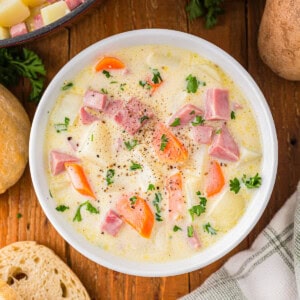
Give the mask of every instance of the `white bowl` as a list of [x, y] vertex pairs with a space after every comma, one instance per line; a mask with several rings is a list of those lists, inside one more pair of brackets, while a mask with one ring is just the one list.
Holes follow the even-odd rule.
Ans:
[[[38, 198], [45, 213], [52, 224], [65, 240], [84, 256], [101, 265], [114, 270], [128, 274], [142, 276], [167, 276], [185, 273], [204, 267], [225, 255], [244, 239], [260, 218], [270, 198], [276, 176], [278, 156], [278, 149], [276, 133], [273, 119], [265, 99], [262, 93], [252, 78], [238, 62], [218, 47], [196, 36], [176, 31], [160, 29], [146, 29], [122, 33], [102, 40], [81, 52], [62, 68], [49, 85], [42, 98], [37, 110], [33, 121], [30, 139], [30, 167], [33, 184]], [[81, 235], [75, 231], [71, 224], [66, 221], [62, 215], [58, 215], [55, 209], [56, 203], [49, 196], [49, 188], [46, 173], [47, 162], [44, 161], [44, 134], [48, 121], [49, 113], [53, 108], [60, 91], [62, 82], [70, 80], [82, 69], [96, 60], [100, 54], [125, 47], [134, 46], [143, 44], [165, 44], [190, 50], [216, 63], [234, 80], [250, 103], [257, 120], [261, 136], [263, 154], [261, 175], [263, 179], [263, 183], [259, 190], [251, 201], [245, 213], [237, 225], [215, 244], [207, 249], [193, 256], [180, 260], [163, 263], [151, 263], [130, 261], [112, 254], [90, 243]]]

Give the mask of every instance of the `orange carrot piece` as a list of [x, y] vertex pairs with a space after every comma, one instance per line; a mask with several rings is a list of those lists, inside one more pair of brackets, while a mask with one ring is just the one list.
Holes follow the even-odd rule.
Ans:
[[150, 94], [153, 95], [156, 90], [161, 86], [163, 82], [162, 81], [158, 83], [153, 83], [153, 82], [148, 80], [147, 82], [151, 87], [151, 89]]
[[178, 138], [162, 123], [158, 123], [154, 132], [153, 139], [153, 143], [154, 149], [159, 159], [166, 162], [171, 163], [178, 162], [182, 162], [186, 160], [188, 156], [188, 152], [184, 145], [180, 142]]
[[169, 218], [172, 220], [176, 220], [182, 213], [184, 209], [184, 201], [182, 189], [182, 177], [180, 173], [175, 173], [177, 174], [172, 175], [168, 178], [167, 179], [166, 184], [166, 188], [168, 192], [169, 204]]
[[111, 69], [121, 69], [125, 68], [125, 64], [121, 61], [118, 59], [114, 57], [104, 57], [98, 62], [95, 68], [95, 69], [97, 72], [99, 71]]
[[[117, 206], [117, 211], [120, 216], [130, 225], [142, 236], [146, 238], [150, 237], [153, 228], [154, 222], [154, 216], [149, 206], [145, 200], [138, 196], [134, 196], [130, 198], [124, 196], [118, 201]], [[131, 198], [134, 201], [130, 201]]]
[[209, 168], [205, 187], [205, 191], [207, 196], [208, 197], [212, 196], [220, 192], [222, 188], [223, 188], [225, 184], [225, 180], [222, 169], [219, 163], [213, 160]]
[[94, 193], [91, 188], [83, 169], [79, 164], [74, 163], [70, 162], [66, 162], [64, 165], [71, 180], [71, 182], [73, 186], [79, 193], [83, 195], [93, 197], [91, 198], [96, 199], [96, 197]]

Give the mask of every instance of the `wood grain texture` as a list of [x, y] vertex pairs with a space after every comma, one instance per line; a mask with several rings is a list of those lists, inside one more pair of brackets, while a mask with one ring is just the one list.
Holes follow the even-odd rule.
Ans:
[[[214, 43], [229, 53], [247, 69], [261, 88], [270, 106], [277, 129], [279, 145], [279, 159], [278, 174], [273, 194], [266, 211], [250, 234], [232, 251], [224, 257], [211, 265], [188, 274], [161, 278], [146, 278], [122, 274], [97, 265], [80, 254], [65, 242], [48, 221], [39, 204], [33, 189], [28, 166], [19, 182], [0, 197], [0, 247], [19, 240], [35, 240], [53, 249], [74, 271], [82, 281], [93, 299], [126, 299], [130, 300], [149, 299], [176, 299], [199, 286], [207, 277], [223, 265], [226, 260], [234, 254], [249, 247], [259, 233], [268, 223], [284, 202], [293, 192], [300, 177], [300, 152], [299, 148], [300, 116], [300, 82], [291, 82], [281, 79], [269, 70], [260, 60], [257, 50], [257, 33], [264, 6], [264, 0], [225, 0], [225, 14], [219, 18], [219, 24], [212, 30], [204, 29], [203, 20], [188, 21], [185, 11], [187, 0], [167, 0], [163, 1], [153, 0], [107, 0], [97, 6], [73, 25], [45, 38], [25, 45], [34, 50], [42, 57], [47, 69], [47, 83], [49, 83], [62, 66], [83, 49], [108, 36], [133, 29], [150, 28], [167, 28], [188, 32]], [[28, 83], [24, 81], [13, 91], [23, 103], [32, 120], [36, 106], [25, 101], [29, 91]], [[18, 213], [22, 213], [22, 218], [17, 218]]]

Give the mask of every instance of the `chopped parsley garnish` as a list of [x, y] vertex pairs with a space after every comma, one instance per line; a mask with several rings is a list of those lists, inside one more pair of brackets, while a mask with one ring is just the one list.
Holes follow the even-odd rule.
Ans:
[[182, 231], [182, 228], [176, 225], [174, 225], [173, 230], [175, 232], [180, 231], [178, 230]]
[[79, 207], [78, 207], [75, 215], [73, 219], [73, 223], [75, 221], [80, 222], [82, 221], [81, 208], [84, 206], [86, 206], [86, 210], [90, 212], [92, 214], [99, 214], [99, 210], [92, 205], [89, 201], [87, 201], [79, 205]]
[[261, 185], [262, 179], [259, 175], [258, 172], [255, 176], [247, 178], [245, 174], [244, 174], [242, 178], [242, 182], [244, 183], [247, 188], [251, 189], [255, 188], [259, 188]]
[[216, 235], [217, 234], [217, 230], [212, 227], [210, 223], [206, 223], [208, 224], [204, 224], [203, 227], [204, 231], [212, 235]]
[[198, 89], [199, 86], [205, 86], [206, 84], [205, 82], [201, 81], [200, 81], [194, 76], [192, 76], [191, 74], [187, 77], [186, 78], [187, 84], [187, 88], [186, 88], [188, 93], [196, 93]]
[[117, 84], [119, 82], [117, 81], [111, 81], [110, 84]]
[[64, 91], [69, 89], [74, 86], [73, 82], [67, 82], [69, 83], [65, 83], [62, 87], [61, 89], [64, 90]]
[[150, 118], [146, 115], [142, 116], [140, 119], [140, 123], [143, 123], [144, 121], [149, 119]]
[[63, 131], [67, 131], [68, 130], [69, 122], [70, 124], [70, 120], [67, 116], [66, 118], [65, 116], [64, 123], [60, 123], [54, 124], [54, 127], [58, 134], [59, 133]]
[[172, 122], [173, 123], [169, 125], [172, 127], [175, 127], [180, 125], [180, 118], [174, 118], [176, 119]]
[[162, 196], [160, 192], [156, 193], [155, 192], [155, 197], [153, 201], [153, 204], [156, 209], [155, 217], [157, 221], [163, 221], [163, 220], [160, 214], [161, 213], [161, 209], [160, 209], [159, 205], [162, 200]]
[[240, 185], [240, 181], [235, 177], [234, 179], [230, 180], [230, 191], [233, 191], [236, 195], [240, 190], [241, 186]]
[[60, 212], [64, 212], [64, 211], [69, 209], [69, 206], [61, 205], [60, 205], [56, 207], [56, 210]]
[[139, 83], [139, 85], [143, 87], [144, 88], [148, 89], [149, 91], [151, 89], [151, 85], [146, 81], [144, 81], [140, 80]]
[[219, 129], [215, 131], [215, 134], [220, 134], [222, 130], [220, 127]]
[[133, 141], [128, 141], [124, 142], [125, 145], [128, 150], [131, 151], [138, 143], [138, 141], [136, 140], [131, 140]]
[[166, 135], [164, 133], [161, 137], [161, 141], [160, 150], [163, 151], [164, 151], [167, 145], [168, 141], [168, 139]]
[[100, 91], [104, 94], [108, 94], [108, 93], [107, 89], [101, 88], [101, 90]]
[[193, 122], [192, 120], [192, 125], [195, 126], [201, 125], [204, 124], [205, 121], [202, 116], [198, 115], [197, 115], [194, 120]]
[[152, 69], [152, 75], [153, 73], [152, 82], [156, 84], [157, 84], [163, 81], [162, 76], [161, 78], [160, 72], [156, 69]]
[[134, 205], [136, 203], [137, 199], [137, 197], [135, 196], [131, 197], [129, 199], [131, 203], [131, 205]]
[[195, 110], [193, 110], [188, 114], [192, 115], [195, 114]]
[[51, 190], [49, 190], [49, 194], [52, 199], [53, 197]]
[[135, 170], [142, 169], [142, 166], [139, 164], [132, 161], [131, 162], [130, 170]]
[[106, 174], [106, 179], [107, 185], [111, 185], [114, 181], [113, 178], [115, 175], [115, 170], [113, 169], [109, 169]]
[[234, 119], [236, 119], [235, 112], [233, 111], [231, 111], [231, 117], [232, 121]]
[[124, 91], [124, 87], [126, 86], [126, 83], [121, 83], [120, 86], [120, 90], [123, 91]]
[[21, 213], [17, 213], [17, 217], [18, 219], [22, 218], [22, 214]]
[[199, 191], [195, 193], [198, 197], [200, 201], [199, 205], [192, 206], [189, 210], [189, 212], [191, 216], [192, 220], [194, 220], [194, 216], [196, 215], [199, 216], [206, 211], [206, 207], [207, 199], [205, 197], [201, 196], [201, 192]]
[[194, 229], [192, 225], [191, 225], [187, 227], [187, 233], [188, 237], [193, 237], [194, 235]]
[[154, 185], [150, 183], [148, 186], [148, 187], [147, 191], [151, 191], [155, 190], [155, 186]]
[[108, 71], [104, 70], [102, 72], [106, 77], [107, 78], [108, 78], [112, 77], [110, 73]]

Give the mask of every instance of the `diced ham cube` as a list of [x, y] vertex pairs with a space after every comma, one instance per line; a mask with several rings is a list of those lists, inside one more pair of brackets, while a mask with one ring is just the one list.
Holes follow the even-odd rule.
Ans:
[[116, 236], [121, 228], [124, 222], [123, 221], [119, 216], [117, 213], [112, 210], [109, 210], [101, 227], [101, 230], [113, 236]]
[[114, 116], [114, 120], [124, 128], [129, 134], [134, 135], [149, 119], [153, 117], [153, 112], [145, 105], [137, 99], [136, 98], [132, 98], [129, 102], [125, 104], [123, 108]]
[[23, 22], [18, 24], [17, 24], [11, 27], [10, 29], [10, 33], [11, 37], [14, 37], [22, 35], [28, 33], [28, 31], [25, 23]]
[[212, 139], [213, 127], [204, 125], [202, 126], [193, 126], [192, 131], [193, 139], [194, 139], [196, 143], [203, 144], [210, 144]]
[[80, 0], [65, 0], [66, 3], [69, 9], [72, 10], [74, 9], [81, 4], [82, 4], [82, 1]]
[[44, 26], [43, 20], [41, 14], [39, 14], [35, 16], [33, 21], [34, 27], [35, 31], [36, 30]]
[[85, 107], [81, 107], [80, 110], [80, 118], [81, 122], [85, 125], [90, 124], [100, 119], [97, 116], [93, 115], [86, 111]]
[[107, 95], [99, 93], [99, 92], [91, 90], [87, 90], [84, 96], [83, 103], [84, 106], [101, 111], [105, 108], [107, 99]]
[[197, 249], [201, 247], [201, 244], [197, 234], [194, 229], [193, 236], [187, 238], [188, 243], [191, 248]]
[[123, 101], [119, 100], [109, 100], [107, 104], [103, 111], [104, 113], [110, 117], [113, 117], [122, 109], [123, 105]]
[[206, 96], [205, 107], [205, 119], [208, 120], [228, 120], [230, 117], [229, 96], [229, 94], [228, 90], [216, 88], [212, 88], [207, 90]]
[[180, 120], [180, 126], [183, 126], [187, 124], [193, 120], [197, 115], [203, 116], [203, 111], [199, 108], [194, 105], [190, 104], [187, 104], [180, 109], [173, 115], [169, 121], [169, 126], [174, 122], [176, 118], [179, 118]]
[[50, 153], [50, 163], [51, 173], [54, 175], [56, 175], [64, 171], [65, 169], [64, 163], [67, 162], [78, 162], [79, 160], [79, 159], [73, 156], [67, 154], [52, 150]]
[[222, 160], [233, 161], [233, 162], [238, 160], [239, 158], [239, 148], [225, 125], [223, 125], [220, 133], [216, 134], [215, 135], [213, 139], [212, 144], [209, 149], [208, 153], [212, 156], [218, 158]]

